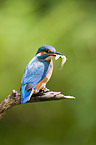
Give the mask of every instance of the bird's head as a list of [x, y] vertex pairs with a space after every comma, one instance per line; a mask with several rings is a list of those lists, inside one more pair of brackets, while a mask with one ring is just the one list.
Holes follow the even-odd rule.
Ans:
[[[44, 45], [40, 47], [37, 52], [36, 55], [40, 57], [38, 58], [46, 59], [48, 56], [50, 58], [53, 56], [59, 56], [57, 55], [62, 56], [64, 55], [56, 51], [54, 47], [48, 45]], [[51, 56], [51, 57], [50, 57], [50, 56]]]
[[39, 59], [50, 60], [51, 60], [52, 57], [55, 56], [55, 60], [59, 59], [57, 58], [62, 58], [62, 64], [60, 65], [64, 66], [63, 65], [66, 61], [66, 57], [62, 54], [56, 51], [54, 47], [48, 45], [44, 45], [42, 46], [41, 46], [38, 50], [36, 54]]

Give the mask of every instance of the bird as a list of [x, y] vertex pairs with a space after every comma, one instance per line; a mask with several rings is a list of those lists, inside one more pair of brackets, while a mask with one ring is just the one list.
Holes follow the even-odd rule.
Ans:
[[25, 68], [21, 82], [21, 104], [23, 104], [30, 100], [30, 99], [32, 96], [32, 95], [37, 93], [42, 89], [46, 89], [46, 85], [50, 78], [52, 74], [53, 68], [53, 64], [52, 57], [56, 56], [55, 57], [57, 60], [60, 57], [64, 59], [65, 59], [64, 62], [66, 61], [66, 57], [62, 54], [56, 51], [56, 49], [52, 46], [48, 45], [44, 45], [40, 47], [39, 48], [36, 54], [36, 55], [28, 64]]

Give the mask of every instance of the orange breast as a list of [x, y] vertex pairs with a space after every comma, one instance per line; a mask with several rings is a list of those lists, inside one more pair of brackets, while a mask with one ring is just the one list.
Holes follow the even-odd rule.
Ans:
[[46, 77], [41, 80], [36, 86], [35, 88], [37, 88], [33, 91], [35, 91], [35, 93], [39, 92], [40, 89], [45, 88], [46, 85], [50, 78], [52, 74], [53, 68], [53, 62], [51, 58], [50, 63], [50, 68], [49, 72], [46, 76]]

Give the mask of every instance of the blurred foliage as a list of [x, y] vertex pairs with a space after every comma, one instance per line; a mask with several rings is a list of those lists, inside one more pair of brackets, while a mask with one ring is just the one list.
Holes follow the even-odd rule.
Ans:
[[45, 44], [51, 45], [55, 47], [57, 51], [62, 53], [69, 58], [61, 72], [59, 69], [61, 61], [62, 60], [54, 61], [54, 71], [52, 77], [47, 86], [50, 89], [54, 91], [60, 91], [66, 95], [72, 95], [76, 97], [75, 101], [70, 100], [66, 100], [40, 103], [26, 104], [15, 107], [8, 111], [4, 118], [0, 122], [0, 145], [18, 145], [16, 144], [24, 145], [90, 145], [96, 145], [96, 99], [95, 95], [96, 89], [96, 22], [96, 1], [94, 0], [49, 0], [0, 0], [0, 97], [1, 102], [7, 95], [11, 93], [12, 89], [19, 91], [20, 87], [20, 83], [24, 69], [27, 64], [36, 53], [37, 49], [41, 46]]

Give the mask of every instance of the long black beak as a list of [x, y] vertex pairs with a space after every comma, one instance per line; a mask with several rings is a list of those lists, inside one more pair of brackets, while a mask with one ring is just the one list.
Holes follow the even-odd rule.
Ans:
[[55, 52], [54, 54], [63, 56], [64, 55], [58, 52]]
[[64, 57], [64, 55], [56, 51], [53, 53], [48, 54], [51, 56], [60, 56], [57, 58], [61, 58], [63, 55]]

